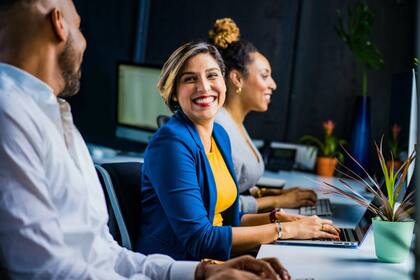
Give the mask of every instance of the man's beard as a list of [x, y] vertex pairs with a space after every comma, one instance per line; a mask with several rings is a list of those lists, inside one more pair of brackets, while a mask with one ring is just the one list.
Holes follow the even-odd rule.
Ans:
[[78, 57], [74, 49], [73, 45], [73, 41], [72, 37], [69, 37], [68, 41], [67, 41], [62, 54], [60, 55], [58, 63], [60, 68], [61, 74], [64, 81], [64, 86], [63, 90], [59, 93], [59, 97], [63, 98], [72, 96], [78, 93], [80, 88], [81, 69], [77, 57]]

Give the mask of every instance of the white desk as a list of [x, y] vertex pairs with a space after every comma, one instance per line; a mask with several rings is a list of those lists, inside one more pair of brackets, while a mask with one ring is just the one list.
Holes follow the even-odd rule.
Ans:
[[[412, 253], [406, 262], [399, 264], [382, 263], [377, 261], [375, 254], [373, 235], [371, 230], [360, 248], [355, 249], [307, 246], [277, 245], [262, 245], [258, 253], [257, 258], [270, 257], [277, 257], [289, 271], [294, 279], [399, 279], [412, 279], [412, 274], [414, 270], [414, 259]], [[364, 209], [349, 200], [335, 195], [331, 196], [320, 194], [319, 197], [329, 197], [332, 203], [333, 217], [334, 223], [341, 227], [354, 227], [364, 213]], [[278, 173], [266, 173], [265, 176], [272, 177], [278, 176], [283, 179], [287, 180], [286, 187], [301, 186], [312, 188], [319, 192], [320, 186], [314, 180], [328, 180], [333, 183], [338, 183], [337, 179], [333, 178], [323, 178], [310, 174], [299, 172], [290, 172], [282, 171]]]

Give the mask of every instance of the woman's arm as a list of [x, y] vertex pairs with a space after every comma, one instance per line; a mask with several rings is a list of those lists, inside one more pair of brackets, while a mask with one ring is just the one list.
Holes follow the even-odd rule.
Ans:
[[257, 226], [250, 226], [232, 227], [232, 254], [241, 254], [246, 252], [262, 244], [270, 243], [278, 239], [278, 231], [277, 224], [273, 223]]
[[[271, 219], [270, 215], [272, 215], [271, 212], [270, 213], [252, 214], [244, 214], [241, 219], [241, 226], [254, 226], [267, 224], [272, 222]], [[299, 215], [295, 215], [287, 214], [286, 212], [282, 211], [276, 211], [274, 215], [275, 215], [275, 219], [280, 222], [289, 222], [298, 220], [306, 217]]]
[[[278, 195], [274, 195], [264, 196], [257, 199], [257, 206], [258, 212], [264, 212], [274, 208], [282, 207], [287, 208], [297, 208], [303, 206], [316, 204], [317, 198], [316, 194], [313, 190], [294, 188], [290, 190], [284, 190], [282, 194]], [[261, 195], [265, 195], [264, 193]]]
[[[334, 226], [330, 220], [321, 219], [315, 215], [310, 217], [305, 217], [293, 222], [281, 222], [281, 239], [310, 239], [314, 238], [325, 239], [330, 239], [339, 240], [339, 229]], [[263, 244], [270, 243], [278, 239], [279, 235], [279, 231], [277, 223], [272, 223], [268, 224], [255, 226], [244, 226], [232, 228], [232, 250], [234, 254], [238, 254], [243, 253], [258, 246], [258, 245]]]
[[243, 227], [250, 226], [255, 226], [267, 224], [271, 223], [270, 218], [270, 213], [264, 213], [260, 214], [244, 214], [241, 219], [241, 226], [245, 226]]
[[281, 207], [276, 205], [281, 204], [281, 199], [278, 198], [282, 195], [277, 195], [275, 196], [268, 196], [257, 198], [256, 200], [258, 212], [265, 212], [269, 211], [274, 208]]

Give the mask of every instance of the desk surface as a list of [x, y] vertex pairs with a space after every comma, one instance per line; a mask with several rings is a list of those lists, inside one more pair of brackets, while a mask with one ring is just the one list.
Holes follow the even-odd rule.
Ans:
[[[258, 253], [258, 258], [269, 257], [278, 257], [289, 271], [294, 279], [403, 279], [411, 279], [412, 272], [414, 271], [414, 259], [412, 253], [406, 262], [399, 264], [391, 264], [378, 262], [375, 253], [373, 237], [373, 233], [371, 230], [362, 245], [357, 249], [307, 246], [277, 245], [262, 245]], [[329, 197], [332, 203], [333, 217], [334, 223], [341, 227], [355, 227], [365, 210], [360, 206], [349, 200], [335, 195], [328, 196], [319, 192], [319, 197]], [[314, 189], [318, 192], [320, 191], [320, 185], [319, 181], [328, 181], [335, 184], [339, 183], [336, 178], [329, 178], [319, 177], [315, 175], [299, 172], [280, 171], [279, 173], [266, 172], [265, 176], [270, 177], [279, 177], [286, 180], [286, 187], [301, 186]]]

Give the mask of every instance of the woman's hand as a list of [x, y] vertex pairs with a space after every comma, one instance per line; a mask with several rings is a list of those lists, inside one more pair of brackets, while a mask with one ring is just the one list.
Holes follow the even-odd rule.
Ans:
[[316, 204], [317, 200], [317, 194], [312, 190], [307, 189], [293, 188], [292, 190], [286, 191], [282, 194], [273, 197], [274, 203], [273, 207], [296, 208], [309, 205], [311, 206]]
[[302, 216], [301, 218], [296, 221], [282, 223], [282, 239], [311, 239], [315, 238], [320, 239], [328, 239], [339, 240], [339, 234], [340, 230], [338, 227], [334, 226], [331, 220], [322, 219], [317, 216], [313, 216], [307, 217]]
[[262, 187], [260, 188], [261, 192], [261, 195], [264, 196], [273, 196], [282, 194], [288, 191], [290, 189], [276, 188], [268, 188]]
[[222, 279], [273, 279], [271, 280], [282, 279], [287, 280], [291, 278], [288, 272], [276, 258], [266, 258], [258, 260], [250, 256], [242, 256], [227, 261], [222, 264], [201, 264], [197, 267], [196, 276], [196, 280], [207, 279], [215, 280]]

